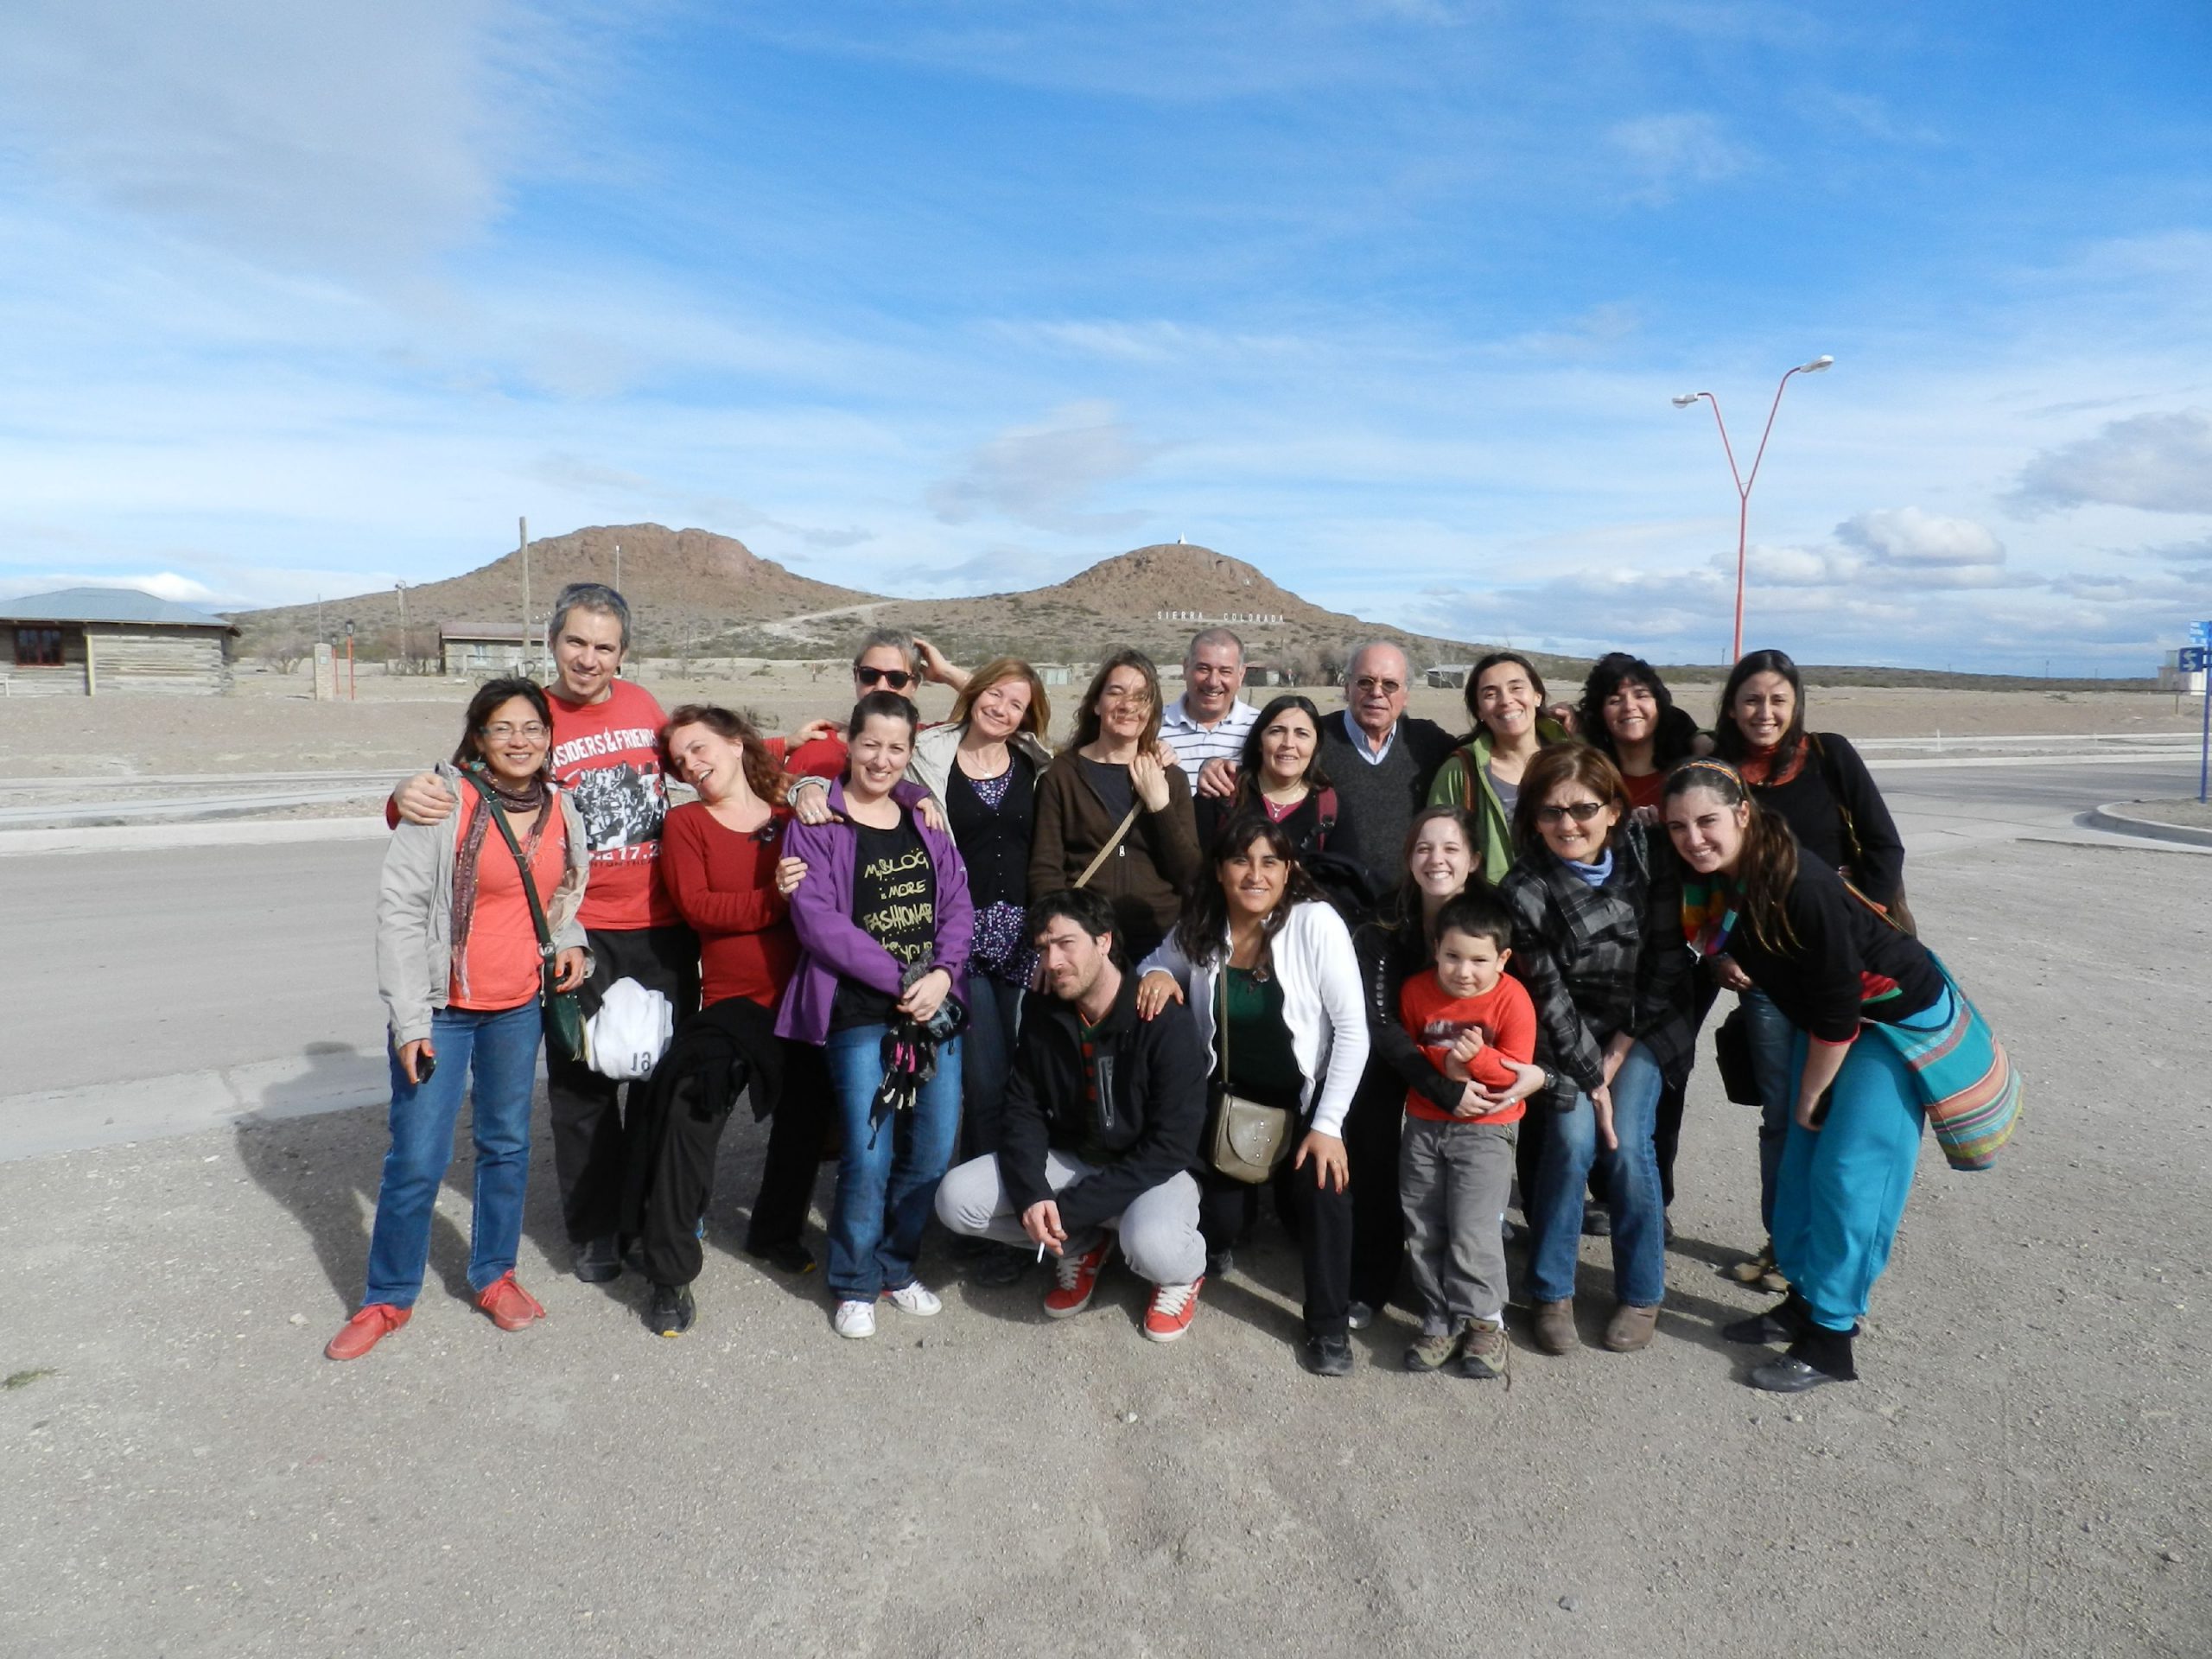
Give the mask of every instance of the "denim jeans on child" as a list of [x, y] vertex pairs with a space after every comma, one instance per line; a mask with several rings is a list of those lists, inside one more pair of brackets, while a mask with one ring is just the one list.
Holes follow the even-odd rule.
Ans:
[[1768, 995], [1752, 988], [1740, 994], [1739, 1004], [1744, 1016], [1753, 1073], [1761, 1098], [1761, 1120], [1758, 1133], [1761, 1218], [1768, 1235], [1771, 1238], [1777, 1179], [1794, 1107], [1792, 1049], [1796, 1033]]
[[518, 1246], [530, 1155], [531, 1117], [543, 1016], [536, 999], [512, 1009], [490, 1013], [450, 1008], [434, 1011], [430, 1039], [437, 1064], [431, 1077], [419, 1084], [409, 1084], [394, 1052], [391, 1058], [391, 1146], [385, 1160], [370, 1249], [365, 1302], [410, 1307], [419, 1294], [426, 1267], [435, 1201], [452, 1155], [455, 1126], [464, 1092], [469, 1094], [475, 1159], [468, 1284], [479, 1292], [513, 1268]]
[[836, 1300], [873, 1302], [886, 1290], [901, 1288], [913, 1281], [915, 1260], [938, 1183], [950, 1165], [962, 1115], [962, 1042], [956, 1040], [938, 1047], [935, 1076], [919, 1090], [912, 1109], [874, 1118], [873, 1101], [884, 1077], [880, 1052], [885, 1027], [868, 1025], [830, 1033], [823, 1046], [843, 1141], [829, 1230], [827, 1281]]
[[1602, 1168], [1612, 1221], [1611, 1242], [1618, 1301], [1637, 1306], [1657, 1306], [1664, 1296], [1664, 1214], [1653, 1135], [1662, 1075], [1649, 1050], [1639, 1041], [1631, 1046], [1615, 1074], [1611, 1089], [1618, 1148], [1609, 1150], [1599, 1145], [1593, 1103], [1578, 1091], [1573, 1110], [1550, 1113], [1541, 1127], [1523, 1122], [1543, 1137], [1530, 1220], [1534, 1235], [1529, 1274], [1529, 1294], [1538, 1301], [1566, 1300], [1573, 1296], [1586, 1185], [1593, 1162]]

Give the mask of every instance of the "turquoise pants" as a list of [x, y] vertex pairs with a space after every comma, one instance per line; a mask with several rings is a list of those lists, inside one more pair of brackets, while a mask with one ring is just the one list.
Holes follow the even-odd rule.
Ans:
[[[1862, 1030], [1838, 1074], [1823, 1128], [1813, 1132], [1790, 1121], [1777, 1179], [1772, 1219], [1777, 1262], [1823, 1328], [1849, 1332], [1866, 1312], [1872, 1287], [1886, 1265], [1916, 1171], [1925, 1114], [1910, 1071], [1892, 1045], [1876, 1031]], [[1794, 1106], [1809, 1041], [1801, 1031], [1794, 1038], [1789, 1097]], [[1902, 1024], [1939, 1027], [1950, 1017], [1948, 992], [1936, 1006]]]

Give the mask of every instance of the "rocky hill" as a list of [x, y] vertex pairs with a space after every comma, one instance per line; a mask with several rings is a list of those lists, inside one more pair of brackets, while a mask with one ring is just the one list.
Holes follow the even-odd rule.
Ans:
[[[709, 531], [643, 524], [588, 527], [529, 544], [530, 604], [541, 624], [553, 595], [571, 581], [616, 582], [616, 549], [620, 547], [620, 588], [632, 605], [634, 633], [639, 648], [658, 654], [677, 652], [687, 644], [768, 620], [870, 601], [874, 595], [804, 577], [753, 553], [741, 541]], [[410, 652], [433, 655], [440, 624], [520, 623], [524, 612], [522, 555], [513, 550], [464, 575], [407, 588], [404, 605]], [[375, 658], [397, 653], [400, 600], [387, 591], [326, 600], [320, 607], [326, 634], [337, 637], [347, 619], [355, 623], [357, 649]], [[238, 613], [242, 652], [254, 655], [290, 637], [312, 641], [318, 607], [310, 604]]]

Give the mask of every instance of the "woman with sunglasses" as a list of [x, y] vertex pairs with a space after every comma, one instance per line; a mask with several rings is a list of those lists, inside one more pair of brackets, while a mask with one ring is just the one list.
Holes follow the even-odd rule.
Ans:
[[1429, 804], [1456, 805], [1469, 813], [1478, 826], [1481, 868], [1487, 880], [1501, 882], [1520, 851], [1515, 830], [1516, 806], [1527, 767], [1543, 747], [1565, 741], [1571, 735], [1565, 726], [1543, 712], [1545, 689], [1541, 676], [1527, 658], [1515, 652], [1497, 652], [1480, 658], [1468, 676], [1463, 698], [1474, 727], [1472, 735], [1440, 766], [1427, 792]]
[[1679, 1001], [1688, 959], [1678, 925], [1654, 926], [1650, 847], [1611, 761], [1579, 741], [1543, 749], [1523, 772], [1515, 816], [1522, 857], [1497, 887], [1515, 921], [1511, 968], [1525, 982], [1538, 1014], [1536, 1060], [1553, 1077], [1525, 1124], [1535, 1141], [1533, 1184], [1523, 1183], [1523, 1206], [1533, 1232], [1528, 1281], [1538, 1347], [1556, 1356], [1580, 1344], [1573, 1304], [1586, 1188], [1593, 1164], [1601, 1169], [1610, 1206], [1617, 1305], [1603, 1337], [1607, 1349], [1634, 1352], [1649, 1344], [1664, 1295], [1664, 1214], [1653, 1141], [1655, 1110], [1667, 1071], [1685, 1066], [1694, 1039]]
[[1271, 700], [1262, 709], [1247, 735], [1238, 763], [1236, 788], [1230, 797], [1198, 796], [1193, 804], [1199, 846], [1209, 849], [1224, 823], [1242, 812], [1257, 810], [1282, 826], [1302, 858], [1326, 849], [1344, 825], [1345, 810], [1320, 762], [1322, 719], [1315, 704], [1303, 695], [1287, 694]]
[[1028, 892], [1036, 897], [1065, 887], [1095, 887], [1114, 906], [1119, 944], [1126, 960], [1139, 961], [1161, 941], [1180, 912], [1182, 888], [1201, 864], [1188, 781], [1179, 766], [1163, 763], [1156, 751], [1162, 706], [1156, 669], [1144, 652], [1123, 648], [1102, 664], [1084, 695], [1071, 744], [1059, 753], [1038, 783], [1035, 827], [1028, 868]]
[[453, 760], [435, 771], [457, 805], [438, 823], [399, 823], [389, 844], [379, 885], [377, 939], [378, 986], [387, 1011], [391, 1081], [391, 1130], [372, 1235], [364, 1304], [326, 1347], [330, 1359], [357, 1359], [410, 1319], [426, 1269], [435, 1200], [452, 1156], [455, 1123], [465, 1093], [470, 1099], [475, 1167], [467, 1282], [477, 1304], [502, 1330], [522, 1331], [545, 1312], [514, 1278], [530, 1158], [531, 1109], [543, 1021], [543, 956], [533, 910], [542, 911], [556, 952], [559, 989], [573, 989], [590, 971], [584, 931], [576, 918], [589, 877], [591, 852], [580, 810], [549, 774], [551, 714], [544, 690], [526, 678], [490, 681], [473, 696]]
[[[772, 1014], [796, 965], [799, 948], [789, 918], [789, 895], [804, 872], [797, 861], [782, 857], [790, 815], [783, 804], [785, 781], [759, 733], [745, 717], [721, 707], [687, 704], [673, 712], [661, 739], [669, 770], [696, 791], [698, 799], [673, 808], [664, 825], [662, 877], [671, 899], [701, 940], [702, 1007], [682, 1024], [656, 1077], [655, 1099], [664, 1109], [654, 1146], [640, 1151], [652, 1170], [638, 1230], [650, 1285], [646, 1325], [664, 1338], [682, 1335], [696, 1318], [692, 1288], [702, 1268], [699, 1224], [711, 1197], [716, 1154], [734, 1102], [737, 1061], [756, 1113], [771, 1115], [766, 1159], [743, 1245], [747, 1254], [791, 1274], [810, 1272], [816, 1262], [801, 1242], [825, 1131], [828, 1084], [817, 1048], [776, 1038]], [[692, 1072], [691, 1091], [676, 1100], [675, 1072]]]

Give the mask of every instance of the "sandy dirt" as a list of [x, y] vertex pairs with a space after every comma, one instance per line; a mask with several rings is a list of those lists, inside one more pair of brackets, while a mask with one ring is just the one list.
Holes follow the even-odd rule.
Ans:
[[[33, 698], [0, 702], [0, 803], [22, 799], [7, 788], [41, 779], [119, 781], [150, 774], [232, 774], [321, 770], [368, 771], [415, 767], [451, 752], [471, 686], [467, 683], [359, 673], [357, 702], [314, 702], [305, 673], [286, 677], [242, 664], [234, 695], [218, 698]], [[2196, 734], [2194, 705], [2178, 713], [2170, 693], [1989, 692], [1813, 686], [1807, 698], [1816, 726], [1858, 738], [2012, 734]], [[688, 701], [717, 702], [757, 712], [769, 732], [788, 732], [811, 717], [842, 717], [849, 711], [849, 678], [843, 664], [753, 663], [684, 679], [675, 664], [645, 663], [635, 677], [670, 708]], [[1459, 692], [1416, 687], [1409, 708], [1458, 732], [1468, 724]], [[1052, 688], [1055, 735], [1070, 730], [1082, 684]], [[1677, 687], [1678, 701], [1709, 724], [1718, 684]], [[925, 718], [942, 718], [951, 700], [943, 687], [927, 687], [920, 697]], [[1332, 687], [1304, 689], [1325, 709], [1338, 702]]]
[[1084, 1317], [1048, 1323], [1040, 1284], [983, 1290], [936, 1248], [923, 1262], [948, 1306], [927, 1322], [888, 1313], [874, 1343], [836, 1340], [817, 1282], [778, 1279], [736, 1254], [761, 1145], [749, 1122], [733, 1129], [710, 1217], [699, 1327], [673, 1343], [643, 1330], [634, 1275], [601, 1290], [567, 1277], [542, 1116], [520, 1273], [550, 1313], [526, 1334], [501, 1335], [455, 1294], [466, 1256], [467, 1160], [448, 1176], [417, 1317], [365, 1362], [334, 1366], [319, 1351], [359, 1290], [385, 1125], [375, 1108], [0, 1165], [0, 1513], [10, 1517], [2, 1653], [29, 1656], [572, 1655], [1445, 1655], [2183, 1659], [2202, 1655], [2212, 1573], [2206, 1306], [2212, 1287], [2212, 1119], [2199, 1084], [2202, 989], [2161, 961], [2206, 948], [2212, 861], [2156, 853], [2005, 844], [1930, 861], [1914, 889], [1923, 923], [2010, 1046], [2029, 1084], [2024, 1127], [1992, 1173], [1953, 1174], [1929, 1147], [1859, 1354], [1864, 1381], [1784, 1400], [1752, 1392], [1717, 1326], [1761, 1303], [1717, 1270], [1757, 1234], [1752, 1119], [1698, 1072], [1685, 1128], [1666, 1314], [1645, 1353], [1615, 1357], [1595, 1345], [1611, 1287], [1607, 1247], [1584, 1241], [1584, 1350], [1554, 1360], [1517, 1341], [1511, 1388], [1401, 1373], [1402, 1315], [1356, 1338], [1357, 1373], [1324, 1382], [1294, 1366], [1296, 1257], [1271, 1223], [1173, 1348], [1139, 1340], [1140, 1289], [1118, 1268]]

